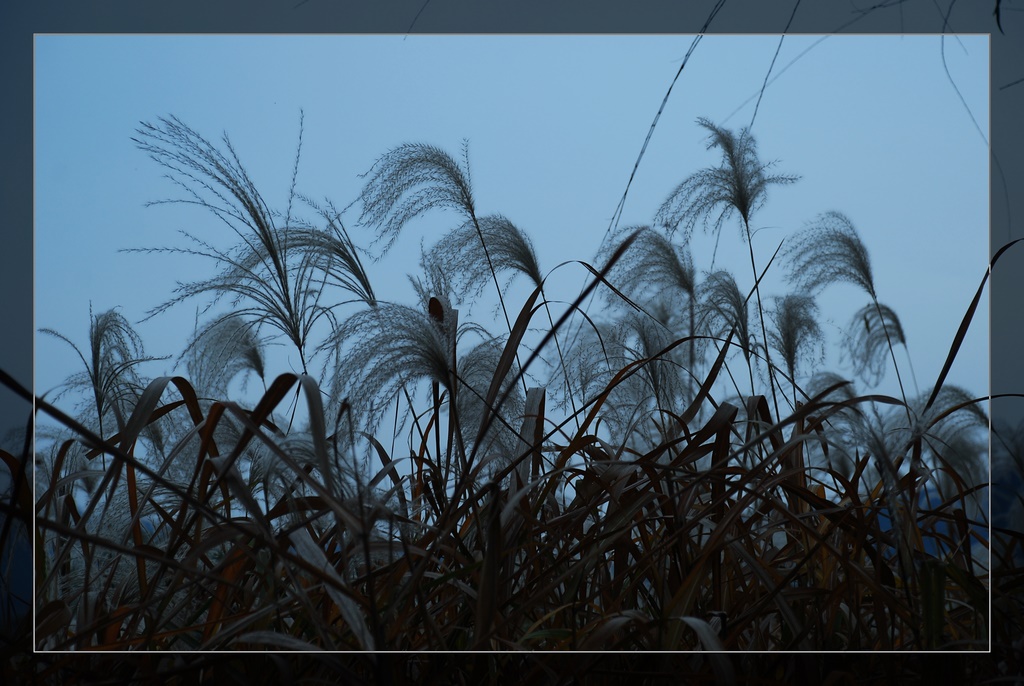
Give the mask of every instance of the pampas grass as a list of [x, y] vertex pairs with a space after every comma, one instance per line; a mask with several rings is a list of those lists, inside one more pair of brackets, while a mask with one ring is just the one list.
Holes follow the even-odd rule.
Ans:
[[[689, 176], [674, 189], [658, 210], [655, 221], [667, 227], [670, 236], [681, 227], [687, 237], [699, 221], [706, 229], [711, 228], [719, 238], [722, 224], [732, 215], [737, 214], [741, 220], [742, 235], [748, 246], [762, 336], [771, 392], [775, 409], [778, 414], [778, 403], [775, 398], [776, 384], [768, 347], [768, 338], [759, 284], [760, 276], [756, 266], [750, 223], [754, 213], [766, 203], [768, 187], [775, 185], [789, 185], [797, 180], [798, 176], [770, 173], [773, 162], [763, 163], [758, 156], [756, 142], [748, 129], [741, 130], [738, 134], [702, 118], [697, 123], [710, 132], [708, 149], [718, 148], [723, 157], [720, 166], [703, 169]], [[711, 260], [713, 266], [718, 243], [716, 237], [716, 248]]]
[[113, 308], [95, 315], [90, 307], [89, 344], [85, 353], [67, 336], [50, 328], [41, 328], [39, 332], [58, 338], [72, 347], [83, 364], [84, 369], [68, 377], [54, 399], [58, 399], [69, 392], [86, 391], [90, 397], [86, 420], [102, 434], [109, 428], [122, 428], [144, 385], [143, 379], [136, 370], [141, 364], [163, 358], [146, 356], [141, 338], [126, 318]]
[[[910, 401], [861, 392], [835, 371], [817, 370], [823, 339], [813, 293], [831, 277], [855, 282], [872, 298], [864, 337], [850, 336], [860, 381], [869, 381], [886, 349], [905, 341], [896, 319], [875, 298], [867, 254], [849, 225], [830, 215], [788, 255], [798, 263], [824, 256], [838, 265], [828, 275], [806, 268], [799, 292], [773, 299], [765, 322], [749, 222], [771, 186], [795, 181], [759, 161], [749, 131], [734, 133], [701, 119], [723, 163], [690, 176], [664, 202], [653, 226], [623, 231], [601, 248], [583, 292], [556, 318], [540, 264], [527, 234], [501, 214], [477, 215], [465, 153], [461, 163], [434, 146], [411, 143], [386, 152], [363, 178], [361, 221], [382, 253], [393, 247], [413, 220], [436, 208], [456, 212], [455, 225], [424, 248], [411, 304], [378, 300], [337, 209], [292, 191], [284, 214], [268, 210], [225, 139], [223, 152], [176, 119], [141, 131], [141, 146], [172, 172], [200, 206], [233, 227], [240, 242], [231, 252], [203, 244], [170, 253], [212, 258], [221, 273], [186, 287], [164, 307], [190, 297], [238, 301], [234, 312], [205, 318], [179, 362], [189, 376], [142, 380], [115, 433], [104, 424], [102, 437], [44, 402], [74, 437], [39, 455], [48, 476], [38, 498], [37, 535], [45, 544], [37, 587], [39, 647], [57, 650], [585, 650], [726, 651], [983, 649], [989, 644], [988, 613], [985, 513], [979, 491], [981, 400], [951, 386]], [[699, 271], [700, 259], [674, 240], [701, 222], [717, 229], [733, 214], [741, 219], [756, 283], [743, 291], [729, 272]], [[460, 309], [493, 284], [504, 309], [509, 280], [523, 274], [531, 291], [498, 335]], [[265, 326], [284, 334], [307, 362], [321, 360], [320, 374], [272, 374], [264, 355]], [[262, 378], [264, 391], [253, 406], [226, 398], [241, 376]], [[714, 663], [694, 662], [689, 676], [729, 675], [740, 657], [717, 655]], [[793, 407], [784, 411], [768, 403], [783, 374], [791, 382]], [[276, 418], [287, 398], [306, 401], [304, 424]], [[161, 449], [137, 451], [138, 437], [158, 429]], [[750, 299], [756, 294], [763, 335], [752, 335]], [[599, 312], [581, 306], [597, 287], [607, 293]], [[297, 219], [293, 199], [318, 213], [316, 223]], [[70, 491], [87, 485], [89, 505], [80, 511]], [[571, 345], [562, 333], [570, 318], [583, 324]], [[111, 459], [104, 473], [87, 468], [101, 454]], [[1004, 544], [999, 564], [1011, 564], [1012, 551]]]
[[301, 149], [302, 124], [294, 163], [287, 210], [280, 227], [277, 220], [281, 215], [271, 210], [247, 173], [226, 134], [223, 138], [223, 151], [176, 118], [161, 118], [157, 124], [143, 123], [134, 140], [137, 146], [169, 171], [169, 178], [184, 191], [187, 198], [160, 202], [195, 205], [215, 216], [233, 232], [240, 242], [227, 252], [189, 233], [182, 233], [195, 247], [131, 249], [138, 253], [166, 253], [210, 258], [222, 271], [214, 277], [178, 285], [178, 295], [150, 311], [150, 318], [187, 299], [211, 296], [208, 308], [224, 296], [231, 297], [232, 310], [220, 319], [237, 317], [258, 328], [267, 327], [286, 337], [296, 348], [304, 374], [307, 370], [309, 341], [315, 324], [323, 318], [335, 324], [334, 310], [339, 303], [325, 304], [325, 287], [328, 281], [372, 305], [376, 300], [353, 245], [334, 210], [311, 203], [327, 222], [327, 229], [317, 229], [292, 216]]
[[[721, 166], [703, 169], [689, 176], [674, 188], [657, 212], [655, 221], [673, 233], [681, 228], [687, 237], [699, 222], [718, 234], [723, 223], [734, 214], [738, 214], [744, 227], [748, 226], [753, 214], [765, 204], [769, 186], [793, 184], [800, 177], [793, 175], [770, 173], [775, 162], [762, 162], [758, 156], [756, 140], [747, 128], [736, 133], [717, 125], [705, 118], [700, 118], [697, 123], [709, 132], [708, 150], [718, 148], [722, 156]], [[747, 241], [750, 237], [749, 228], [740, 235]]]
[[[800, 288], [814, 293], [827, 285], [844, 281], [854, 284], [866, 292], [874, 305], [874, 313], [869, 313], [866, 307], [855, 315], [851, 328], [854, 341], [851, 352], [858, 374], [869, 374], [877, 381], [881, 374], [877, 355], [885, 349], [889, 351], [904, 403], [907, 398], [893, 348], [895, 343], [907, 344], [896, 313], [878, 302], [868, 253], [850, 220], [842, 213], [831, 211], [821, 215], [811, 222], [795, 237], [789, 250], [792, 266], [788, 279]], [[865, 326], [862, 333], [860, 323]]]
[[794, 406], [797, 401], [796, 372], [798, 359], [811, 351], [817, 346], [820, 351], [817, 357], [824, 358], [823, 337], [818, 321], [818, 307], [811, 296], [793, 294], [775, 299], [775, 308], [769, 313], [774, 326], [769, 335], [769, 341], [779, 353], [785, 365], [786, 371], [793, 384], [793, 396]]

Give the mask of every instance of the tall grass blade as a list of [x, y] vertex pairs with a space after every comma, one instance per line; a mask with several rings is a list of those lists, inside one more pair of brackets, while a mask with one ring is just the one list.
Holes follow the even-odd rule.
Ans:
[[935, 401], [943, 385], [954, 360], [959, 351], [968, 329], [979, 304], [984, 287], [991, 272], [999, 258], [1010, 248], [1024, 239], [1017, 239], [1002, 246], [993, 256], [988, 269], [982, 279], [978, 289], [967, 311], [955, 336], [949, 352], [930, 396], [925, 406], [926, 410], [930, 408]]

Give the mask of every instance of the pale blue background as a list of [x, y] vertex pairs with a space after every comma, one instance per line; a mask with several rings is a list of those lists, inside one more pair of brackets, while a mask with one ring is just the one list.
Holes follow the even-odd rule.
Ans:
[[[301, 109], [305, 111], [304, 147], [298, 182], [301, 192], [345, 206], [357, 196], [364, 173], [379, 155], [402, 142], [429, 142], [457, 155], [462, 139], [468, 137], [478, 211], [505, 214], [534, 238], [545, 271], [568, 259], [591, 260], [612, 217], [654, 115], [692, 40], [684, 36], [41, 36], [36, 37], [35, 326], [55, 328], [85, 346], [90, 299], [96, 312], [117, 305], [132, 322], [169, 297], [176, 282], [209, 276], [206, 261], [119, 253], [118, 248], [180, 245], [176, 228], [187, 228], [227, 247], [234, 237], [210, 215], [182, 207], [143, 208], [144, 202], [179, 196], [163, 174], [130, 140], [139, 121], [173, 113], [212, 140], [225, 130], [272, 208], [286, 203]], [[766, 207], [754, 219], [755, 247], [762, 265], [780, 240], [823, 211], [839, 210], [851, 218], [871, 252], [879, 300], [895, 309], [903, 321], [922, 391], [933, 382], [987, 264], [988, 248], [988, 38], [980, 35], [945, 39], [946, 64], [968, 107], [964, 107], [943, 67], [939, 37], [791, 36], [785, 40], [753, 127], [763, 159], [779, 159], [778, 170], [802, 175], [800, 183], [772, 190]], [[621, 225], [648, 223], [668, 192], [687, 175], [718, 160], [718, 152], [705, 150], [706, 132], [693, 123], [699, 115], [734, 129], [748, 124], [779, 38], [708, 36], [697, 47], [673, 92], [631, 189]], [[408, 300], [405, 273], [414, 270], [421, 237], [428, 243], [456, 220], [439, 213], [415, 224], [385, 262], [366, 264], [380, 298]], [[977, 318], [948, 380], [980, 396], [988, 392], [988, 307]], [[151, 355], [177, 355], [193, 325], [196, 302], [138, 326]], [[37, 335], [35, 392], [44, 394], [77, 369], [78, 359], [64, 343]], [[717, 266], [730, 266], [743, 286], [749, 284], [749, 262], [735, 222], [724, 226]], [[837, 286], [818, 301], [838, 327], [868, 299], [852, 286]], [[580, 270], [562, 269], [550, 290], [570, 300], [584, 281]], [[713, 239], [699, 234], [692, 245], [698, 269], [708, 269]], [[371, 240], [350, 211], [345, 221], [360, 246]], [[284, 355], [272, 359], [271, 375], [294, 367]], [[785, 286], [768, 278], [765, 293], [783, 294]], [[481, 305], [473, 315], [490, 322], [492, 310]], [[880, 390], [897, 393], [890, 373]], [[170, 371], [154, 364], [149, 375]]]

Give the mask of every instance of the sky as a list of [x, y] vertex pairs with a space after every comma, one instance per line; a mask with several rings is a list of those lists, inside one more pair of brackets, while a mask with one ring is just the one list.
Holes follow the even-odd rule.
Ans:
[[[567, 260], [595, 260], [654, 118], [694, 38], [690, 36], [105, 36], [39, 35], [35, 39], [35, 327], [56, 329], [85, 348], [91, 307], [96, 313], [115, 306], [133, 323], [171, 296], [177, 282], [212, 276], [212, 265], [198, 258], [118, 252], [122, 249], [185, 245], [177, 230], [186, 229], [226, 248], [234, 236], [211, 216], [190, 207], [145, 204], [181, 195], [131, 139], [140, 122], [174, 114], [212, 141], [226, 131], [253, 180], [273, 208], [286, 204], [303, 112], [303, 144], [297, 184], [302, 194], [346, 207], [359, 195], [362, 174], [385, 152], [405, 142], [429, 142], [456, 156], [467, 139], [478, 212], [504, 214], [533, 239], [544, 272]], [[754, 217], [754, 248], [762, 266], [780, 242], [821, 213], [836, 209], [850, 218], [870, 252], [879, 300], [898, 312], [921, 390], [931, 386], [988, 264], [988, 39], [984, 36], [787, 36], [780, 46], [779, 36], [709, 36], [702, 39], [676, 82], [631, 185], [618, 226], [649, 224], [668, 193], [689, 174], [720, 161], [697, 117], [734, 130], [752, 124], [760, 156], [801, 181], [770, 190], [767, 204]], [[455, 216], [437, 213], [411, 225], [385, 260], [365, 263], [379, 299], [412, 302], [405, 274], [415, 272], [420, 250], [456, 224]], [[981, 396], [988, 391], [988, 305], [977, 315], [948, 381]], [[193, 327], [197, 303], [184, 304], [137, 326], [149, 355], [177, 357]], [[834, 340], [868, 297], [851, 285], [835, 285], [819, 297], [830, 360], [837, 360]], [[48, 393], [82, 364], [68, 345], [37, 334], [35, 389]], [[743, 287], [751, 285], [747, 250], [735, 220], [724, 225], [714, 267], [732, 268]], [[550, 277], [549, 291], [571, 301], [585, 281], [582, 269], [567, 265]], [[697, 232], [690, 247], [698, 270], [710, 269], [714, 238]], [[357, 224], [358, 206], [342, 217], [357, 245], [368, 247], [373, 235]], [[790, 292], [779, 268], [762, 284], [766, 295]], [[270, 365], [270, 376], [297, 368], [282, 347]], [[471, 314], [501, 331], [491, 308], [479, 304]], [[169, 360], [145, 369], [150, 376], [170, 372]], [[897, 394], [891, 372], [878, 390]], [[774, 59], [768, 86], [756, 102]]]

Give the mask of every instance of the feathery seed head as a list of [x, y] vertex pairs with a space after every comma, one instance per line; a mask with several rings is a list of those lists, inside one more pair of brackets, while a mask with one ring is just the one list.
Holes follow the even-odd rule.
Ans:
[[795, 380], [797, 361], [801, 353], [806, 353], [816, 344], [821, 348], [820, 357], [824, 357], [823, 342], [823, 335], [817, 321], [818, 308], [812, 297], [799, 294], [793, 294], [775, 299], [775, 309], [770, 313], [775, 328], [769, 332], [769, 342], [782, 355], [790, 378]]
[[[151, 318], [177, 303], [196, 296], [213, 296], [208, 307], [224, 296], [230, 296], [236, 308], [230, 316], [242, 317], [259, 327], [265, 324], [279, 331], [296, 347], [306, 372], [306, 347], [311, 328], [320, 317], [333, 318], [333, 310], [339, 303], [327, 306], [321, 299], [328, 284], [356, 294], [359, 300], [374, 305], [375, 298], [356, 250], [340, 221], [339, 214], [329, 202], [325, 208], [295, 193], [295, 185], [301, 148], [302, 120], [287, 209], [280, 227], [275, 221], [283, 216], [269, 209], [247, 173], [225, 134], [223, 141], [226, 154], [176, 118], [161, 119], [159, 125], [141, 124], [135, 144], [170, 171], [170, 178], [186, 193], [187, 199], [166, 201], [196, 205], [212, 213], [232, 230], [240, 242], [228, 252], [190, 234], [185, 234], [197, 247], [177, 248], [135, 249], [126, 252], [164, 252], [204, 257], [215, 262], [222, 270], [211, 278], [180, 284], [175, 297], [149, 312]], [[292, 217], [292, 201], [299, 196], [323, 217], [327, 225], [324, 229]]]
[[342, 324], [320, 348], [329, 350], [334, 363], [329, 393], [336, 405], [346, 398], [365, 416], [368, 430], [373, 431], [402, 387], [418, 380], [431, 380], [450, 390], [451, 384], [450, 366], [456, 333], [451, 324], [452, 317], [446, 317], [444, 322], [435, 321], [427, 312], [399, 304], [380, 302], [377, 307], [356, 313]]
[[253, 371], [260, 379], [264, 379], [264, 359], [262, 342], [255, 333], [253, 323], [245, 322], [238, 317], [222, 316], [197, 331], [179, 359], [186, 358], [186, 368], [190, 381], [199, 394], [213, 398], [223, 398], [227, 396], [227, 388], [230, 381], [243, 371]]
[[[89, 398], [82, 407], [82, 418], [84, 424], [104, 432], [113, 425], [119, 429], [133, 408], [147, 381], [138, 374], [137, 368], [141, 363], [163, 359], [145, 355], [142, 339], [124, 316], [114, 308], [94, 315], [90, 304], [89, 348], [85, 353], [68, 337], [52, 329], [42, 328], [40, 332], [57, 338], [72, 346], [82, 362], [84, 369], [71, 375], [64, 381], [62, 390], [56, 394], [55, 400], [69, 392], [78, 391], [85, 393]], [[114, 425], [108, 423], [113, 414]]]
[[735, 329], [736, 339], [744, 355], [748, 359], [756, 344], [751, 335], [747, 300], [740, 290], [732, 274], [723, 269], [710, 274], [703, 282], [700, 291], [700, 298], [702, 321], [709, 334], [723, 339], [730, 330]]
[[[471, 219], [446, 234], [430, 251], [423, 261], [447, 265], [446, 272], [455, 275], [456, 294], [460, 302], [469, 297], [478, 296], [492, 279], [491, 268], [496, 272], [508, 271], [514, 275], [523, 274], [536, 286], [540, 286], [543, 279], [532, 242], [527, 235], [503, 215], [488, 215], [480, 218], [475, 222]], [[486, 245], [485, 252], [481, 239]]]
[[645, 295], [668, 291], [694, 298], [696, 287], [696, 276], [691, 254], [685, 245], [675, 244], [663, 234], [647, 226], [621, 228], [602, 249], [599, 256], [610, 255], [626, 236], [636, 234], [633, 242], [610, 272], [608, 278], [619, 290], [634, 299], [644, 299]]
[[468, 166], [468, 146], [464, 145], [464, 167], [441, 149], [426, 144], [410, 143], [395, 148], [383, 155], [364, 176], [369, 177], [361, 192], [360, 199], [363, 207], [359, 222], [378, 231], [375, 243], [383, 243], [382, 255], [390, 249], [406, 224], [418, 216], [434, 208], [453, 209], [471, 220], [475, 213]]
[[802, 290], [815, 293], [825, 286], [840, 281], [846, 281], [863, 289], [872, 299], [876, 298], [868, 252], [849, 219], [839, 212], [832, 211], [820, 215], [792, 239], [788, 253], [792, 261], [792, 268], [788, 279]]
[[848, 330], [849, 336], [845, 339], [844, 356], [852, 363], [855, 373], [864, 381], [870, 385], [876, 385], [884, 376], [890, 354], [889, 341], [893, 344], [907, 345], [905, 335], [898, 317], [892, 309], [883, 304], [873, 303], [865, 306], [856, 312], [852, 318]]
[[[798, 180], [798, 176], [769, 173], [774, 163], [763, 163], [758, 159], [756, 141], [748, 129], [742, 129], [738, 135], [701, 117], [697, 122], [710, 132], [708, 149], [719, 147], [723, 155], [720, 167], [702, 169], [688, 177], [673, 190], [656, 214], [656, 222], [666, 227], [670, 236], [681, 227], [688, 236], [699, 221], [707, 229], [712, 216], [717, 213], [711, 226], [716, 233], [727, 218], [734, 213], [738, 213], [746, 226], [755, 212], [765, 203], [768, 186], [789, 184]], [[740, 233], [746, 239], [746, 231]]]

